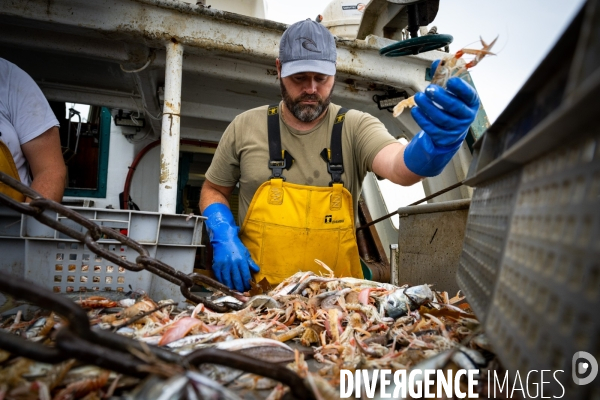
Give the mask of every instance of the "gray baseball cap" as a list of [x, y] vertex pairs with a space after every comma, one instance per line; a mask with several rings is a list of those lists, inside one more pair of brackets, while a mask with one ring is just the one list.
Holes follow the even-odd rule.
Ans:
[[283, 34], [280, 42], [279, 55], [279, 59], [282, 65], [281, 73], [281, 77], [285, 77], [302, 72], [314, 72], [327, 75], [335, 75], [336, 71], [336, 46], [334, 37], [324, 26], [314, 21], [309, 19], [291, 24]]

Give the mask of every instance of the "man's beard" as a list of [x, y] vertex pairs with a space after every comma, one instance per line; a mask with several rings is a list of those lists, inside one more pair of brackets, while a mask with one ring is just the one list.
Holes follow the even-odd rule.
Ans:
[[[333, 86], [327, 98], [323, 99], [317, 94], [304, 94], [295, 100], [289, 95], [282, 80], [280, 80], [280, 85], [282, 97], [285, 105], [297, 119], [303, 122], [312, 122], [320, 116], [327, 110], [331, 100], [331, 95], [333, 91]], [[317, 101], [317, 104], [312, 105], [308, 104], [299, 104], [303, 101]]]

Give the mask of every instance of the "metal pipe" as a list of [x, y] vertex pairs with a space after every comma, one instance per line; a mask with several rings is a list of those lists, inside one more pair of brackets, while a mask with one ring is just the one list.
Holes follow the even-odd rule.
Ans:
[[[419, 204], [429, 200], [447, 192], [463, 185], [463, 182], [458, 182], [448, 187], [419, 200], [408, 205], [407, 207], [401, 208], [393, 212], [383, 216], [377, 219], [360, 226], [360, 227], [356, 228], [357, 232], [366, 228], [372, 225], [387, 219], [399, 213], [399, 211]], [[409, 214], [408, 212], [404, 214]]]
[[391, 285], [400, 286], [399, 277], [399, 267], [397, 258], [399, 250], [398, 244], [390, 244], [390, 254], [389, 258], [390, 262], [390, 268], [391, 274], [390, 281]]
[[410, 4], [407, 6], [408, 22], [408, 30], [412, 39], [418, 37], [419, 23], [419, 19], [418, 8], [416, 4]]
[[159, 212], [172, 214], [176, 213], [177, 189], [179, 154], [180, 128], [181, 93], [183, 57], [183, 46], [175, 41], [169, 41], [166, 46], [165, 90], [161, 134], [160, 171], [159, 186]]
[[400, 207], [397, 211], [400, 217], [417, 214], [435, 213], [440, 212], [455, 211], [459, 210], [468, 209], [470, 205], [471, 201], [470, 199], [464, 199], [458, 200], [437, 203], [426, 204], [415, 206]]

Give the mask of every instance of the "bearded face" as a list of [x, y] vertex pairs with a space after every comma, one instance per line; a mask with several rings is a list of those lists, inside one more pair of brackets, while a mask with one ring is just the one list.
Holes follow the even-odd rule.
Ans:
[[[326, 98], [321, 97], [318, 93], [311, 93], [313, 94], [304, 93], [296, 98], [292, 98], [286, 88], [282, 79], [281, 78], [280, 83], [281, 92], [284, 103], [287, 107], [297, 119], [303, 122], [312, 122], [326, 111], [331, 101], [331, 95], [333, 91], [333, 85]], [[318, 104], [302, 104], [303, 101], [316, 101]]]

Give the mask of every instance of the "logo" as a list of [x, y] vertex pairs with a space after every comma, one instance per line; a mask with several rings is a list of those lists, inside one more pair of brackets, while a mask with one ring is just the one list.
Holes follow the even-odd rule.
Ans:
[[586, 385], [592, 382], [596, 377], [598, 373], [598, 365], [597, 361], [594, 356], [584, 351], [579, 351], [574, 354], [572, 360], [572, 378], [575, 384], [580, 385]]
[[324, 223], [327, 224], [334, 224], [343, 223], [345, 219], [335, 220], [332, 218], [332, 215], [326, 215], [324, 219]]
[[299, 40], [304, 39], [304, 40], [301, 44], [303, 48], [307, 50], [312, 52], [321, 53], [321, 52], [322, 51], [318, 50], [317, 45], [312, 39], [304, 37], [301, 37], [296, 40]]
[[364, 13], [365, 8], [365, 4], [363, 3], [358, 3], [355, 5], [342, 5], [342, 10], [346, 11], [349, 10], [356, 10], [362, 13]]
[[[442, 391], [446, 392], [444, 398], [479, 398], [479, 394], [474, 392], [478, 385], [479, 369], [460, 369], [453, 375], [453, 371], [449, 370], [446, 377], [445, 371], [430, 369], [422, 369], [417, 368], [410, 371], [402, 370], [393, 371], [384, 369], [380, 370], [376, 369], [370, 371], [358, 369], [353, 372], [345, 369], [340, 369], [340, 398], [348, 398], [352, 397], [359, 398], [407, 398], [407, 393], [412, 399], [433, 398], [442, 398]], [[463, 376], [467, 382], [467, 388], [463, 387], [460, 383]], [[380, 389], [376, 396], [376, 388]]]
[[274, 115], [278, 114], [278, 106], [274, 107], [269, 107], [268, 110], [268, 115]]
[[346, 114], [344, 113], [345, 114], [340, 114], [336, 116], [336, 118], [334, 122], [334, 124], [342, 123], [344, 121], [345, 117]]
[[[557, 377], [557, 373], [564, 373], [564, 370], [531, 370], [526, 374], [517, 370], [512, 374], [506, 371], [498, 376], [496, 371], [487, 371], [487, 385], [480, 384], [486, 379], [481, 370], [475, 369], [442, 370], [414, 368], [409, 371], [404, 370], [378, 369], [365, 370], [357, 369], [353, 371], [340, 368], [340, 398], [385, 398], [404, 399], [409, 395], [412, 399], [435, 398], [466, 398], [470, 399], [479, 398], [485, 393], [481, 389], [487, 386], [487, 398], [498, 398], [498, 390], [501, 398], [538, 399], [550, 398], [559, 399], [565, 398], [565, 388]], [[551, 383], [552, 377], [562, 389], [562, 393], [558, 392], [557, 387], [543, 388]], [[550, 388], [554, 396], [548, 396]], [[578, 352], [575, 356], [579, 358], [584, 356], [577, 356], [583, 352]], [[381, 392], [375, 395], [376, 388]]]

